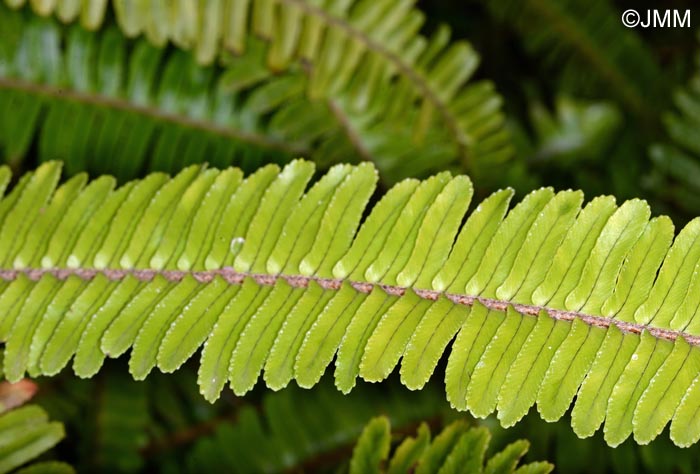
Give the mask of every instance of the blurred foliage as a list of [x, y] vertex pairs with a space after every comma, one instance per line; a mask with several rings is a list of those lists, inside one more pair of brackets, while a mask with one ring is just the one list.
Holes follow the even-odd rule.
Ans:
[[[265, 42], [250, 36], [244, 55], [228, 55], [215, 65], [200, 66], [194, 56], [172, 44], [157, 48], [149, 38], [122, 36], [108, 8], [104, 28], [94, 33], [29, 13], [29, 6], [10, 16], [3, 4], [0, 23], [0, 105], [0, 154], [16, 168], [31, 167], [43, 159], [68, 158], [69, 171], [112, 172], [126, 180], [148, 169], [176, 170], [189, 163], [203, 161], [222, 166], [232, 163], [249, 170], [269, 161], [287, 161], [299, 153], [326, 165], [339, 161], [378, 160], [388, 182], [442, 168], [473, 170], [455, 155], [439, 124], [419, 147], [412, 139], [413, 123], [422, 116], [414, 100], [388, 111], [387, 102], [360, 110], [349, 108], [347, 96], [333, 96], [337, 101], [313, 101], [306, 93], [309, 63], [300, 59], [282, 72], [267, 69]], [[472, 128], [489, 115], [498, 123], [505, 117], [506, 129], [489, 128], [484, 153], [504, 159], [516, 151], [508, 166], [478, 171], [493, 179], [475, 179], [479, 196], [507, 183], [523, 193], [542, 185], [585, 190], [586, 195], [613, 194], [619, 199], [642, 197], [651, 202], [654, 213], [671, 214], [678, 227], [700, 213], [700, 65], [695, 62], [700, 47], [695, 34], [700, 13], [695, 0], [422, 0], [417, 4], [427, 20], [420, 30], [425, 37], [440, 37], [440, 25], [449, 25], [453, 38], [469, 40], [481, 61], [473, 76], [481, 100], [471, 108]], [[437, 432], [455, 418], [431, 386], [413, 394], [390, 383], [361, 386], [345, 398], [325, 384], [312, 391], [290, 388], [275, 394], [256, 391], [242, 399], [229, 392], [213, 406], [197, 395], [194, 371], [151, 376], [144, 382], [132, 382], [121, 361], [111, 361], [95, 379], [81, 380], [67, 373], [39, 382], [39, 392], [33, 401], [66, 426], [67, 438], [51, 450], [49, 457], [68, 461], [80, 472], [255, 472], [320, 472], [346, 469], [353, 445], [367, 420], [380, 414], [388, 415], [395, 431], [412, 436], [422, 420]], [[678, 449], [664, 436], [646, 447], [628, 441], [615, 450], [604, 445], [601, 433], [580, 441], [565, 422], [549, 425], [530, 415], [512, 429], [502, 430], [495, 419], [479, 420], [493, 432], [488, 457], [518, 438], [529, 438], [532, 447], [523, 460], [548, 459], [557, 465], [558, 472], [689, 473], [700, 472], [700, 448]], [[692, 28], [624, 28], [619, 15], [627, 9], [691, 9]], [[30, 1], [32, 9], [58, 4], [59, 17], [79, 1]], [[10, 75], [26, 87], [8, 87]], [[390, 90], [397, 82], [388, 81], [383, 85]]]
[[362, 383], [347, 396], [337, 391], [328, 376], [314, 391], [291, 386], [279, 392], [258, 390], [243, 398], [227, 392], [214, 404], [205, 401], [197, 392], [195, 368], [188, 366], [171, 375], [155, 374], [142, 382], [134, 383], [125, 370], [126, 359], [109, 361], [94, 379], [82, 380], [66, 372], [43, 383], [35, 402], [47, 410], [52, 418], [64, 421], [68, 439], [81, 441], [59, 445], [59, 458], [69, 462], [80, 472], [169, 472], [175, 473], [232, 472], [244, 473], [301, 471], [316, 472], [331, 470], [350, 459], [352, 447], [366, 422], [379, 415], [387, 415], [397, 430], [412, 430], [423, 421], [438, 427], [455, 416], [437, 385], [418, 392], [406, 391], [395, 379], [379, 385]]
[[677, 89], [673, 96], [674, 108], [662, 116], [668, 137], [665, 142], [653, 144], [649, 151], [653, 165], [653, 169], [648, 178], [648, 186], [664, 198], [665, 204], [679, 208], [692, 215], [696, 215], [700, 206], [700, 136], [698, 132], [700, 128], [700, 55], [696, 72], [686, 85]]

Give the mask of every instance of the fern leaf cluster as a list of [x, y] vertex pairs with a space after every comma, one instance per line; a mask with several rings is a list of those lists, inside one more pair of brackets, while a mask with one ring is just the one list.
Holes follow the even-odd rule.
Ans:
[[[638, 445], [631, 438], [615, 448], [610, 448], [604, 441], [602, 432], [585, 439], [578, 438], [567, 422], [548, 423], [540, 419], [536, 413], [531, 413], [515, 426], [507, 429], [495, 427], [490, 427], [494, 442], [498, 447], [525, 437], [531, 444], [531, 459], [546, 458], [556, 466], [556, 471], [577, 474], [583, 474], [590, 471], [593, 459], [596, 472], [615, 474], [626, 474], [632, 472], [642, 474], [669, 473], [673, 472], [691, 474], [700, 470], [700, 461], [694, 448], [689, 449], [677, 448], [668, 437], [661, 436], [648, 445]], [[488, 424], [488, 420], [483, 423]]]
[[[547, 474], [555, 467], [545, 462], [535, 462], [518, 467], [520, 460], [528, 451], [529, 443], [524, 440], [517, 441], [507, 446], [500, 452], [485, 460], [486, 451], [491, 437], [489, 431], [485, 427], [469, 428], [465, 422], [457, 421], [449, 425], [432, 440], [429, 427], [424, 423], [419, 427], [416, 437], [408, 437], [399, 444], [389, 460], [391, 442], [390, 423], [386, 417], [378, 417], [371, 420], [366, 426], [354, 450], [350, 466], [350, 474], [398, 474], [412, 472], [419, 474], [442, 474], [466, 472], [481, 474]], [[382, 464], [388, 462], [387, 468], [382, 470]]]
[[[206, 399], [215, 400], [227, 382], [238, 395], [250, 390], [261, 375], [269, 388], [280, 389], [293, 380], [305, 388], [315, 385], [335, 356], [335, 382], [343, 393], [352, 389], [358, 376], [370, 381], [384, 380], [400, 362], [401, 383], [412, 389], [423, 388], [452, 339], [445, 380], [448, 401], [455, 407], [481, 417], [496, 411], [503, 425], [513, 425], [536, 403], [541, 416], [548, 421], [559, 420], [576, 396], [571, 422], [578, 436], [591, 436], [603, 423], [606, 442], [615, 446], [632, 434], [639, 443], [651, 442], [671, 421], [671, 438], [679, 445], [690, 445], [700, 439], [700, 427], [694, 414], [700, 404], [698, 301], [696, 266], [700, 260], [700, 220], [691, 221], [674, 239], [673, 225], [666, 216], [651, 218], [647, 203], [634, 199], [617, 206], [613, 197], [597, 197], [584, 206], [582, 192], [538, 189], [511, 208], [512, 190], [498, 191], [477, 205], [462, 225], [473, 193], [470, 179], [443, 172], [423, 181], [408, 179], [393, 187], [368, 209], [378, 175], [370, 164], [336, 166], [308, 187], [315, 168], [311, 162], [295, 161], [281, 169], [272, 164], [245, 178], [238, 169], [214, 170], [191, 165], [173, 178], [157, 173], [117, 188], [112, 178], [105, 176], [88, 183], [84, 174], [74, 177], [55, 189], [61, 165], [51, 162], [22, 177], [0, 204], [0, 309], [0, 339], [6, 341], [4, 366], [7, 379], [57, 373], [71, 360], [78, 376], [93, 376], [105, 359], [130, 351], [129, 369], [136, 379], [145, 378], [154, 368], [172, 372], [201, 348], [198, 384]], [[3, 168], [1, 183], [9, 182], [10, 172]]]
[[[201, 156], [221, 135], [242, 141], [239, 151], [251, 153], [251, 144], [296, 155], [316, 149], [321, 162], [354, 156], [376, 162], [392, 181], [452, 164], [484, 174], [511, 157], [513, 151], [500, 109], [501, 99], [490, 82], [469, 82], [480, 59], [467, 42], [451, 42], [449, 32], [445, 27], [429, 39], [418, 33], [425, 18], [409, 1], [397, 6], [391, 1], [336, 1], [325, 4], [303, 0], [265, 1], [236, 0], [195, 2], [174, 2], [166, 5], [118, 0], [113, 2], [28, 2], [41, 15], [55, 14], [67, 23], [81, 16], [83, 25], [93, 30], [100, 26], [111, 5], [123, 34], [130, 38], [143, 33], [153, 45], [163, 47], [169, 40], [192, 55], [183, 55], [170, 71], [173, 77], [152, 78], [158, 69], [158, 52], [146, 53], [135, 47], [130, 68], [149, 77], [137, 77], [120, 88], [119, 75], [128, 76], [128, 71], [119, 71], [120, 55], [113, 50], [102, 54], [113, 69], [102, 71], [109, 80], [107, 95], [143, 120], [143, 112], [158, 124], [164, 120], [198, 130], [187, 133], [177, 130], [166, 133], [152, 160], [195, 162], [166, 148], [180, 139]], [[33, 63], [59, 68], [60, 51], [43, 52], [32, 49], [37, 33], [26, 27], [27, 52], [6, 60], [23, 65], [26, 57]], [[195, 58], [206, 65], [219, 58], [223, 68], [220, 85], [257, 87], [239, 102], [212, 85], [211, 70], [196, 67]], [[102, 134], [117, 137], [122, 119], [136, 140], [149, 134], [117, 112]], [[45, 94], [57, 85], [49, 81], [37, 88], [30, 77], [33, 87], [6, 80], [6, 87]], [[35, 112], [23, 124], [30, 131], [36, 118], [36, 96], [24, 107]], [[159, 93], [144, 105], [144, 82]], [[193, 83], [179, 85], [181, 67], [187, 69]], [[100, 100], [101, 93], [88, 95], [102, 106], [115, 106], [114, 101]], [[189, 121], [182, 107], [194, 105], [198, 108]], [[119, 158], [132, 168], [146, 159]], [[81, 140], [60, 136], [70, 146], [81, 147]], [[110, 37], [107, 48], [117, 48], [120, 40]], [[25, 1], [5, 0], [12, 8], [22, 6]], [[276, 118], [263, 117], [264, 127], [257, 116], [274, 113]], [[266, 47], [260, 48], [254, 36], [264, 39]], [[74, 76], [90, 77], [77, 67]], [[84, 98], [80, 89], [70, 99]], [[29, 139], [11, 144], [19, 149]], [[66, 49], [67, 59], [78, 57]], [[242, 53], [241, 57], [232, 56], [227, 50]], [[81, 29], [83, 37], [96, 36]], [[349, 150], [336, 150], [340, 144]]]

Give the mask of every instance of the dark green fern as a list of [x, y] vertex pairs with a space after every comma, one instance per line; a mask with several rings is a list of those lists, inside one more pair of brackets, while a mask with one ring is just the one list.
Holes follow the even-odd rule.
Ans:
[[627, 110], [647, 126], [658, 120], [656, 106], [665, 103], [664, 75], [650, 52], [633, 29], [627, 28], [620, 21], [621, 11], [608, 0], [484, 0], [484, 4], [498, 19], [512, 24], [519, 33], [524, 47], [543, 61], [551, 70], [556, 66], [556, 77], [560, 90], [576, 96], [597, 96], [618, 97]]

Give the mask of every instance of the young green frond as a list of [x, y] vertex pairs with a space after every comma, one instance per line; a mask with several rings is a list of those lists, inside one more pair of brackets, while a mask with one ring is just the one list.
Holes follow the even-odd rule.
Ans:
[[[669, 424], [673, 442], [686, 447], [700, 439], [700, 425], [693, 420], [700, 404], [700, 281], [696, 269], [700, 261], [700, 220], [691, 221], [675, 238], [669, 218], [651, 217], [647, 203], [634, 199], [617, 206], [611, 197], [598, 197], [584, 205], [581, 192], [539, 189], [510, 208], [511, 190], [498, 191], [468, 212], [473, 190], [468, 178], [443, 172], [423, 181], [405, 180], [373, 199], [378, 174], [371, 164], [338, 165], [315, 181], [313, 163], [297, 160], [280, 169], [271, 164], [244, 178], [240, 171], [191, 166], [172, 178], [157, 173], [117, 188], [108, 177], [89, 182], [80, 174], [58, 186], [62, 165], [53, 161], [22, 177], [0, 202], [0, 340], [6, 341], [4, 367], [7, 379], [56, 374], [73, 359], [73, 371], [85, 378], [98, 372], [105, 358], [130, 352], [129, 371], [139, 380], [155, 369], [174, 371], [200, 349], [199, 387], [206, 399], [216, 400], [227, 383], [237, 395], [248, 392], [260, 378], [275, 391], [294, 380], [303, 387], [314, 386], [335, 357], [335, 383], [343, 393], [352, 389], [358, 376], [371, 382], [385, 379], [400, 363], [401, 382], [412, 390], [424, 387], [450, 343], [445, 382], [449, 402], [482, 418], [495, 411], [504, 426], [516, 424], [536, 402], [540, 415], [549, 422], [560, 418], [575, 399], [571, 425], [579, 436], [590, 436], [604, 424], [606, 442], [617, 446], [632, 433], [639, 443], [649, 443]], [[6, 188], [11, 172], [0, 168], [0, 188]]]

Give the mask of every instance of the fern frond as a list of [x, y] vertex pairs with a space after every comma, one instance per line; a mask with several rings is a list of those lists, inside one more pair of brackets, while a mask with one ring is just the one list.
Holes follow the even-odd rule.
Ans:
[[[409, 2], [397, 2], [393, 0], [336, 2], [327, 5], [307, 0], [283, 0], [265, 1], [235, 0], [171, 3], [165, 12], [152, 2], [142, 3], [129, 0], [100, 1], [84, 3], [28, 2], [39, 15], [56, 14], [65, 23], [80, 19], [82, 24], [92, 30], [99, 28], [111, 6], [123, 33], [131, 37], [144, 33], [152, 44], [162, 47], [169, 41], [192, 53], [204, 65], [219, 57], [234, 78], [241, 73], [248, 79], [267, 68], [268, 73], [306, 70], [302, 86], [310, 100], [328, 105], [336, 121], [344, 128], [357, 154], [364, 157], [377, 156], [380, 169], [387, 168], [400, 178], [409, 176], [406, 158], [422, 156], [418, 171], [437, 168], [435, 161], [455, 163], [487, 178], [491, 169], [511, 157], [512, 149], [501, 109], [501, 99], [490, 82], [469, 82], [480, 59], [470, 44], [462, 41], [450, 42], [450, 32], [444, 27], [431, 39], [418, 34], [425, 17]], [[244, 52], [251, 45], [253, 35], [266, 41], [265, 66], [252, 68], [237, 66], [239, 60], [224, 51]], [[19, 8], [25, 1], [5, 0], [11, 6]], [[425, 155], [415, 153], [416, 146], [427, 151]], [[338, 146], [331, 140], [327, 147]]]
[[[0, 473], [10, 472], [37, 457], [57, 444], [65, 435], [63, 425], [58, 422], [49, 422], [47, 414], [39, 407], [35, 405], [27, 405], [0, 415]], [[54, 462], [40, 462], [26, 467], [16, 472], [39, 474], [70, 474], [75, 472], [68, 464]]]
[[[84, 176], [78, 175], [57, 188], [61, 164], [51, 162], [24, 176], [0, 204], [1, 340], [7, 341], [4, 364], [7, 379], [57, 373], [73, 358], [73, 370], [82, 377], [96, 373], [106, 356], [116, 357], [131, 349], [129, 367], [134, 378], [142, 379], [155, 367], [172, 372], [202, 347], [198, 384], [206, 399], [215, 400], [227, 382], [238, 395], [250, 391], [261, 374], [268, 387], [279, 390], [293, 379], [306, 388], [316, 384], [335, 355], [335, 381], [342, 392], [351, 390], [358, 375], [368, 381], [384, 380], [400, 362], [401, 383], [414, 390], [424, 386], [453, 337], [446, 373], [447, 396], [452, 405], [482, 418], [495, 410], [504, 426], [517, 422], [535, 402], [544, 420], [560, 419], [576, 396], [572, 425], [579, 436], [591, 436], [605, 422], [606, 441], [616, 446], [632, 433], [640, 444], [652, 441], [670, 421], [672, 440], [682, 446], [700, 440], [700, 427], [693, 414], [700, 404], [700, 321], [695, 267], [700, 260], [700, 220], [691, 221], [674, 239], [673, 225], [666, 216], [651, 218], [648, 204], [636, 198], [617, 206], [611, 197], [597, 197], [584, 206], [581, 191], [535, 190], [509, 211], [512, 190], [498, 191], [478, 205], [462, 225], [473, 192], [469, 178], [443, 172], [424, 181], [406, 180], [391, 188], [371, 209], [366, 209], [378, 178], [372, 165], [337, 165], [306, 190], [315, 168], [311, 162], [293, 161], [282, 170], [271, 164], [244, 179], [238, 169], [219, 170], [190, 166], [172, 179], [157, 173], [117, 188], [107, 176], [87, 184]], [[1, 169], [0, 184], [9, 181], [9, 170]]]
[[[432, 440], [430, 430], [426, 424], [419, 426], [416, 438], [408, 437], [402, 441], [390, 457], [391, 442], [390, 423], [387, 417], [378, 417], [371, 420], [364, 429], [355, 447], [350, 465], [350, 474], [378, 473], [397, 474], [411, 472], [418, 474], [454, 473], [461, 472], [499, 474], [521, 473], [546, 474], [552, 471], [554, 466], [545, 462], [537, 462], [517, 467], [521, 458], [528, 452], [529, 444], [526, 440], [516, 441], [489, 459], [484, 459], [491, 436], [487, 428], [469, 428], [465, 422], [457, 421], [448, 426]], [[381, 465], [388, 462], [388, 469], [383, 469]]]

